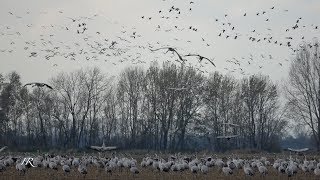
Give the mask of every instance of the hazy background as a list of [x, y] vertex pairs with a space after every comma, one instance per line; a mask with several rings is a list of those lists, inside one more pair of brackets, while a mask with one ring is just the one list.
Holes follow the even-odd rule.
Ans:
[[[121, 0], [92, 0], [88, 1], [80, 0], [58, 0], [54, 1], [44, 0], [40, 1], [36, 0], [21, 1], [17, 0], [2, 0], [0, 10], [0, 66], [0, 71], [5, 73], [15, 70], [21, 74], [23, 82], [36, 81], [46, 82], [48, 78], [62, 71], [71, 71], [81, 67], [98, 66], [110, 74], [115, 74], [131, 64], [130, 62], [119, 63], [120, 60], [129, 54], [142, 53], [140, 60], [147, 62], [145, 66], [156, 58], [174, 61], [177, 57], [170, 54], [164, 55], [160, 51], [152, 54], [148, 49], [129, 48], [129, 52], [124, 55], [116, 57], [111, 56], [88, 61], [77, 57], [73, 61], [58, 55], [47, 61], [41, 51], [49, 48], [43, 46], [40, 39], [51, 40], [54, 45], [50, 47], [59, 46], [62, 50], [67, 43], [76, 54], [80, 48], [88, 48], [82, 44], [84, 36], [91, 36], [90, 41], [101, 41], [105, 38], [119, 42], [118, 36], [124, 37], [120, 31], [125, 31], [129, 34], [135, 32], [142, 36], [131, 40], [128, 34], [126, 38], [131, 41], [131, 45], [142, 45], [147, 46], [149, 42], [156, 48], [166, 44], [175, 47], [182, 53], [186, 54], [195, 52], [210, 58], [214, 58], [217, 67], [207, 64], [202, 68], [209, 72], [218, 71], [225, 73], [231, 73], [240, 78], [240, 70], [230, 71], [239, 66], [226, 62], [235, 58], [241, 62], [241, 67], [247, 74], [260, 73], [269, 75], [275, 81], [283, 80], [287, 75], [288, 66], [293, 55], [291, 50], [287, 47], [264, 42], [258, 43], [249, 41], [248, 37], [253, 35], [259, 37], [272, 36], [274, 40], [286, 42], [285, 37], [292, 36], [292, 47], [296, 48], [301, 41], [302, 35], [308, 43], [314, 37], [319, 36], [320, 30], [313, 27], [320, 24], [319, 14], [320, 10], [320, 1], [314, 0], [283, 0], [279, 1], [251, 0], [231, 1], [219, 0], [193, 0], [194, 4], [189, 4], [190, 1], [178, 0], [174, 1], [148, 0], [125, 1]], [[69, 18], [77, 18], [82, 17], [95, 17], [91, 20], [79, 20], [87, 23], [88, 31], [84, 34], [76, 34], [77, 23], [73, 23]], [[229, 39], [217, 36], [223, 29], [227, 29], [226, 33], [239, 34], [238, 40], [234, 40], [231, 35]], [[167, 12], [171, 6], [177, 7], [182, 11], [178, 19], [172, 18], [176, 16]], [[222, 27], [221, 21], [232, 23], [236, 31], [232, 32], [228, 28]], [[302, 17], [298, 26], [304, 25], [307, 27], [291, 31], [298, 17]], [[197, 32], [188, 30], [189, 25], [198, 28]], [[38, 57], [29, 57], [30, 52], [38, 52]], [[266, 11], [267, 14], [256, 16], [256, 12]], [[173, 16], [169, 19], [160, 19], [162, 15]], [[182, 31], [174, 30], [175, 24], [179, 28], [186, 28]], [[35, 46], [25, 45], [29, 41], [34, 41]], [[253, 61], [249, 66], [248, 61], [251, 53]], [[141, 19], [141, 16], [152, 17], [151, 20]], [[156, 31], [157, 25], [161, 25], [161, 31]], [[29, 46], [28, 50], [24, 50], [25, 46]], [[174, 29], [169, 32], [164, 31], [169, 29]], [[197, 60], [190, 58], [189, 62]], [[80, 46], [73, 46], [78, 42]], [[120, 42], [117, 46], [124, 46]], [[272, 59], [268, 59], [269, 55], [272, 55]], [[242, 15], [247, 12], [246, 18]], [[217, 17], [219, 22], [214, 21]], [[262, 59], [261, 54], [266, 58]], [[191, 6], [192, 11], [188, 11]], [[289, 28], [289, 32], [284, 31]], [[187, 43], [188, 39], [192, 43]], [[211, 46], [206, 46], [207, 42]], [[98, 30], [101, 34], [97, 35]], [[273, 10], [269, 9], [274, 6]], [[68, 32], [65, 27], [69, 28]], [[201, 38], [205, 39], [204, 43]], [[157, 12], [161, 10], [161, 14]], [[264, 21], [268, 18], [268, 22]], [[255, 33], [251, 32], [255, 29]]]

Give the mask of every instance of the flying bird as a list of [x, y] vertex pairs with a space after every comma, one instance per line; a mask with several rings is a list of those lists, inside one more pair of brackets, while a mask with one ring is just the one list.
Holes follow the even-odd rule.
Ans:
[[195, 56], [199, 58], [199, 62], [200, 62], [204, 59], [208, 60], [215, 68], [217, 66], [212, 62], [213, 61], [208, 58], [197, 54], [189, 54], [184, 56]]
[[287, 148], [287, 150], [293, 152], [297, 153], [301, 153], [309, 151], [311, 149], [307, 148], [299, 149]]
[[98, 151], [102, 151], [103, 152], [104, 151], [109, 151], [118, 149], [116, 148], [118, 147], [112, 146], [106, 147], [104, 143], [105, 142], [103, 142], [102, 146], [90, 146], [90, 150], [91, 149]]
[[50, 89], [54, 89], [49, 85], [44, 83], [32, 82], [34, 83], [28, 83], [23, 86], [24, 87], [30, 85], [32, 85], [33, 88], [35, 86], [40, 87], [46, 87]]
[[7, 150], [7, 146], [5, 146], [1, 148], [0, 151], [1, 152], [5, 150], [6, 148]]
[[171, 90], [180, 91], [188, 89], [183, 87], [181, 88], [177, 88], [171, 87], [173, 88], [167, 88], [167, 89]]
[[186, 62], [186, 60], [182, 58], [182, 57], [174, 48], [170, 47], [161, 47], [163, 48], [153, 49], [155, 50], [151, 49], [150, 49], [152, 52], [157, 51], [163, 49], [167, 49], [166, 53], [170, 51], [177, 54], [180, 60], [184, 62], [185, 60]]

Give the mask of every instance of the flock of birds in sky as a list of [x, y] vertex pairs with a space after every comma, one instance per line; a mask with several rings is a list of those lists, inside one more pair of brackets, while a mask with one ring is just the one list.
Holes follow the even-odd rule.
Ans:
[[269, 159], [265, 157], [255, 157], [246, 159], [237, 157], [235, 156], [226, 158], [222, 158], [205, 155], [198, 158], [197, 155], [181, 155], [180, 153], [173, 155], [167, 155], [168, 158], [161, 157], [156, 154], [152, 156], [147, 155], [143, 157], [139, 164], [135, 158], [122, 156], [121, 154], [119, 157], [114, 154], [110, 157], [105, 157], [93, 155], [83, 155], [82, 157], [78, 157], [67, 155], [51, 155], [47, 154], [34, 156], [30, 164], [25, 165], [23, 162], [24, 157], [19, 155], [15, 156], [0, 156], [0, 172], [4, 172], [11, 167], [14, 166], [21, 176], [28, 172], [30, 168], [44, 168], [49, 175], [53, 175], [58, 171], [63, 171], [65, 176], [69, 175], [71, 171], [78, 173], [78, 177], [81, 176], [85, 177], [88, 173], [100, 172], [98, 173], [107, 173], [110, 177], [115, 174], [122, 172], [130, 173], [134, 176], [151, 169], [155, 173], [183, 173], [190, 172], [193, 174], [202, 174], [206, 175], [212, 171], [216, 171], [221, 174], [227, 176], [242, 173], [246, 176], [261, 176], [265, 177], [271, 171], [286, 175], [289, 177], [293, 177], [298, 173], [304, 173], [304, 175], [313, 175], [320, 176], [320, 163], [317, 159], [307, 160], [307, 159], [292, 158], [291, 155], [287, 158], [279, 158]]
[[[39, 38], [23, 42], [25, 50], [29, 58], [35, 58], [39, 57], [48, 60], [59, 57], [74, 61], [78, 60], [97, 61], [97, 60], [109, 62], [116, 66], [122, 63], [128, 62], [132, 64], [145, 64], [150, 62], [144, 56], [146, 53], [153, 54], [153, 60], [161, 59], [161, 55], [158, 51], [168, 54], [168, 52], [172, 53], [171, 58], [180, 63], [192, 65], [193, 64], [198, 64], [197, 70], [203, 73], [210, 73], [202, 68], [211, 65], [215, 68], [217, 59], [196, 53], [181, 53], [179, 48], [173, 46], [166, 43], [147, 41], [148, 42], [140, 41], [143, 37], [135, 27], [127, 27], [122, 24], [117, 33], [109, 37], [102, 30], [96, 29], [91, 29], [90, 25], [99, 18], [101, 18], [114, 25], [119, 25], [98, 14], [92, 16], [71, 17], [65, 16], [66, 24], [51, 24], [41, 25], [27, 24], [25, 28], [40, 28], [48, 32], [39, 34]], [[283, 29], [284, 36], [280, 37], [273, 36], [273, 31], [270, 27], [264, 32], [260, 32], [254, 28], [249, 32], [241, 32], [236, 25], [232, 23], [232, 19], [229, 14], [225, 14], [218, 18], [213, 18], [213, 24], [214, 22], [219, 30], [216, 38], [222, 38], [227, 41], [235, 41], [241, 39], [254, 43], [263, 43], [281, 47], [286, 47], [293, 53], [297, 53], [296, 44], [292, 44], [293, 40], [303, 41], [306, 38], [302, 35], [299, 37], [292, 36], [292, 32], [303, 29], [307, 32], [311, 30], [315, 31], [319, 31], [319, 26], [314, 24], [308, 25], [303, 23], [303, 17], [297, 17], [296, 21], [289, 27]], [[199, 41], [203, 42], [203, 48], [211, 48], [215, 45], [208, 39], [201, 37], [200, 31], [205, 31], [194, 25], [188, 25], [186, 24], [182, 27], [172, 24], [170, 29], [164, 22], [184, 18], [183, 14], [191, 14], [196, 7], [196, 2], [189, 1], [186, 8], [182, 8], [170, 5], [168, 4], [168, 9], [161, 9], [153, 15], [142, 15], [136, 19], [146, 23], [149, 21], [154, 21], [159, 24], [154, 27], [156, 33], [159, 31], [167, 33], [184, 31], [192, 33], [192, 36], [199, 37]], [[254, 55], [250, 53], [245, 57], [232, 57], [234, 58], [223, 60], [230, 65], [224, 69], [230, 72], [239, 72], [244, 75], [246, 75], [245, 67], [257, 63], [256, 59], [261, 59], [270, 60], [275, 59], [272, 54], [266, 54]], [[11, 36], [23, 37], [24, 33], [16, 31], [15, 26], [0, 25], [0, 37], [4, 36], [12, 39], [6, 49], [0, 48], [0, 53], [13, 53], [16, 49], [17, 42]], [[272, 19], [268, 15], [281, 12], [287, 13], [290, 10], [282, 10], [273, 6], [252, 14], [248, 13], [244, 13], [241, 18], [246, 18], [249, 16], [255, 16], [266, 23], [271, 23]], [[30, 14], [31, 12], [21, 15], [11, 11], [8, 12], [9, 18], [15, 18], [19, 20]], [[58, 38], [61, 33], [65, 35], [67, 31], [71, 36], [76, 37], [69, 41], [64, 41]], [[175, 41], [184, 41], [192, 44], [192, 40], [174, 38]], [[279, 60], [275, 60], [279, 66], [283, 66], [283, 61]], [[308, 47], [318, 46], [317, 43], [309, 43]], [[64, 11], [57, 11], [60, 16], [64, 16]], [[58, 66], [58, 63], [54, 63], [53, 66]], [[315, 54], [319, 59], [320, 54]], [[261, 70], [263, 65], [258, 65]], [[40, 12], [45, 15], [48, 12]], [[163, 1], [164, 4], [170, 2]]]

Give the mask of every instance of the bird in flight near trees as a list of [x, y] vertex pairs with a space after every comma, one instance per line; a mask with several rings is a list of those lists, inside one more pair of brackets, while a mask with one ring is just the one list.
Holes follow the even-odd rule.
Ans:
[[32, 87], [36, 87], [34, 86], [41, 87], [46, 87], [50, 89], [54, 89], [49, 85], [44, 83], [32, 82], [33, 83], [28, 83], [23, 86], [25, 87], [29, 85], [32, 85]]
[[208, 58], [197, 54], [189, 54], [184, 56], [195, 56], [199, 58], [199, 62], [200, 62], [204, 59], [208, 60], [214, 67], [216, 67], [214, 63], [212, 62], [213, 61]]
[[166, 53], [170, 51], [177, 54], [180, 60], [184, 62], [185, 60], [186, 62], [186, 60], [182, 58], [182, 57], [174, 48], [170, 47], [161, 47], [163, 48], [153, 49], [155, 50], [149, 49], [152, 51], [157, 51], [163, 49], [167, 49]]

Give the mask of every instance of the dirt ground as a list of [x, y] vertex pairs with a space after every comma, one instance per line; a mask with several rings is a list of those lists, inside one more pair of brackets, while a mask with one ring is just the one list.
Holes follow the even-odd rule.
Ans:
[[[71, 172], [68, 174], [64, 174], [60, 165], [57, 171], [51, 169], [39, 168], [29, 168], [24, 175], [19, 173], [14, 167], [10, 167], [5, 171], [0, 173], [0, 179], [7, 180], [25, 179], [40, 180], [48, 180], [46, 179], [55, 180], [84, 179], [91, 180], [108, 179], [117, 180], [126, 179], [157, 180], [198, 180], [208, 180], [206, 179], [223, 180], [253, 179], [272, 180], [299, 180], [297, 179], [306, 180], [320, 180], [320, 177], [315, 176], [313, 172], [304, 173], [300, 170], [294, 177], [288, 178], [286, 174], [280, 174], [271, 166], [268, 167], [268, 174], [264, 177], [260, 175], [256, 168], [254, 177], [248, 177], [244, 175], [243, 169], [236, 170], [233, 175], [229, 176], [225, 176], [217, 167], [209, 168], [209, 173], [205, 175], [199, 172], [198, 174], [192, 174], [189, 169], [182, 172], [161, 172], [155, 171], [150, 167], [144, 168], [140, 167], [140, 163], [143, 156], [141, 155], [135, 155], [132, 157], [138, 160], [138, 168], [141, 173], [133, 175], [128, 169], [116, 169], [110, 174], [106, 173], [103, 169], [98, 169], [92, 165], [88, 165], [88, 173], [85, 177], [79, 173], [76, 168], [72, 168]], [[268, 159], [272, 164], [274, 156], [281, 156], [279, 155], [268, 155]], [[258, 157], [261, 155], [243, 155], [243, 158], [248, 157]], [[308, 158], [316, 158], [315, 156], [311, 156]], [[300, 159], [304, 159], [301, 156]]]

